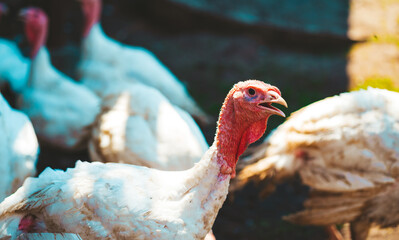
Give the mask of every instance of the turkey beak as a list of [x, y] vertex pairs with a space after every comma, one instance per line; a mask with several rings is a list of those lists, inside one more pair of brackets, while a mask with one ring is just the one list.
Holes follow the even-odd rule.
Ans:
[[[279, 98], [269, 101], [272, 103], [274, 103], [279, 104], [285, 107], [286, 108], [288, 108], [288, 106], [285, 100], [280, 96], [277, 97]], [[272, 109], [276, 110], [275, 113], [275, 114], [280, 116], [282, 117], [286, 117], [285, 113], [279, 109], [272, 106]], [[276, 95], [278, 95], [277, 92]]]
[[288, 106], [286, 102], [277, 92], [273, 91], [269, 91], [268, 90], [266, 99], [262, 102], [257, 105], [261, 107], [264, 109], [266, 109], [273, 114], [280, 116], [285, 117], [285, 114], [279, 109], [271, 105], [273, 103], [279, 104], [282, 105], [287, 108]]
[[279, 94], [274, 91], [270, 91], [269, 94], [270, 98], [269, 102], [279, 104], [285, 107], [286, 108], [288, 108], [288, 104], [286, 102]]

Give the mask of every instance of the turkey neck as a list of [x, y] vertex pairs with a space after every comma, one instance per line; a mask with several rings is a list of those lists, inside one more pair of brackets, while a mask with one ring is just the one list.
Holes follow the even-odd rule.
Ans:
[[98, 23], [100, 19], [101, 9], [102, 9], [101, 0], [96, 0], [92, 1], [88, 0], [81, 0], [87, 2], [82, 2], [82, 7], [85, 20], [83, 32], [83, 37], [86, 38], [89, 34], [93, 26]]
[[217, 150], [215, 142], [204, 155], [200, 162], [199, 162], [191, 169], [184, 171], [185, 176], [178, 185], [180, 186], [178, 198], [183, 198], [185, 202], [181, 205], [184, 207], [179, 218], [189, 220], [195, 222], [198, 227], [197, 231], [198, 236], [204, 237], [210, 231], [219, 210], [222, 206], [228, 193], [228, 189], [230, 178], [229, 174], [221, 176], [220, 174], [220, 166], [217, 160]]
[[45, 47], [45, 43], [47, 38], [47, 32], [48, 22], [46, 21], [41, 24], [33, 27], [29, 27], [29, 25], [25, 23], [25, 30], [28, 41], [31, 47], [31, 60], [32, 60], [30, 68], [29, 78], [26, 86], [32, 87], [34, 84], [34, 79], [40, 78], [40, 75], [46, 73], [52, 69], [48, 52]]
[[223, 105], [218, 123], [217, 133], [215, 139], [217, 150], [217, 161], [220, 166], [220, 174], [221, 176], [229, 174], [233, 177], [235, 177], [235, 169], [238, 158], [246, 149], [249, 144], [260, 138], [263, 134], [265, 132], [269, 115], [260, 117], [253, 113], [240, 112], [240, 108], [236, 107], [232, 97], [227, 97]]
[[[52, 66], [49, 53], [47, 49], [43, 46], [38, 49], [38, 51], [34, 59], [32, 60], [30, 68], [29, 78], [27, 84], [27, 86], [32, 87], [37, 87], [48, 88], [49, 86], [49, 81], [47, 80], [53, 80], [53, 78], [49, 77], [50, 76], [55, 76], [59, 75], [57, 74]], [[54, 80], [57, 79], [55, 77]]]
[[43, 25], [36, 27], [31, 27], [26, 24], [25, 25], [25, 30], [28, 41], [31, 48], [31, 57], [32, 61], [36, 59], [37, 54], [41, 48], [45, 45], [45, 43], [47, 36], [47, 22], [43, 23], [41, 24]]
[[251, 118], [253, 115], [239, 112], [239, 108], [235, 106], [232, 94], [229, 94], [222, 107], [218, 123], [217, 133], [213, 144], [198, 163], [192, 168], [186, 171], [187, 175], [180, 186], [184, 186], [180, 191], [190, 204], [186, 205], [187, 209], [182, 211], [183, 215], [188, 215], [193, 213], [197, 209], [201, 209], [201, 213], [196, 220], [204, 225], [205, 234], [209, 231], [215, 219], [227, 196], [230, 179], [235, 173], [235, 166], [238, 158], [246, 148], [248, 144], [258, 139], [265, 132], [268, 116]]

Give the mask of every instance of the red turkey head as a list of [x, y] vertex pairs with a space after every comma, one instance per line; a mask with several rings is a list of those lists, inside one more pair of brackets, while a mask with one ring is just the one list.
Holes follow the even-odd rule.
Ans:
[[86, 38], [94, 24], [98, 23], [99, 19], [100, 19], [101, 9], [102, 8], [101, 4], [101, 0], [77, 0], [82, 3], [81, 4], [84, 17], [84, 23], [83, 36]]
[[33, 7], [29, 7], [21, 10], [20, 15], [23, 19], [25, 23], [25, 33], [29, 43], [31, 47], [31, 57], [34, 58], [39, 50], [44, 44], [46, 39], [47, 33], [48, 20], [47, 16], [44, 11], [39, 8]]
[[[285, 117], [285, 114], [279, 109], [273, 106], [272, 107], [272, 103], [280, 104], [287, 107], [287, 103], [285, 101], [281, 96], [281, 93], [278, 88], [260, 81], [254, 80], [247, 80], [249, 81], [241, 82], [237, 83], [234, 88], [234, 93], [231, 93], [235, 103], [235, 108], [241, 113], [245, 113], [244, 116], [248, 116], [250, 118], [255, 118], [273, 114]], [[250, 114], [248, 115], [244, 112], [248, 112], [248, 110]]]
[[277, 115], [285, 117], [285, 114], [280, 110], [272, 105], [273, 103], [282, 105], [287, 107], [285, 100], [281, 97], [281, 93], [278, 88], [260, 81], [254, 80], [249, 80], [237, 83], [230, 91], [226, 98], [221, 110], [218, 123], [218, 132], [216, 136], [217, 147], [219, 148], [219, 153], [218, 160], [221, 165], [221, 174], [230, 174], [233, 178], [235, 174], [235, 166], [239, 156], [244, 152], [248, 145], [259, 139], [265, 132], [267, 125], [268, 118], [272, 115]]

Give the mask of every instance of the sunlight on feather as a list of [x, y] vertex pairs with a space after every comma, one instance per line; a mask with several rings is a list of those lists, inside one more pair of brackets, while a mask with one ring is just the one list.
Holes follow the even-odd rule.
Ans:
[[30, 122], [26, 122], [23, 127], [21, 127], [13, 146], [13, 150], [16, 152], [20, 154], [34, 154], [36, 150], [38, 147], [38, 143], [34, 141], [31, 141], [31, 144], [27, 144], [26, 140], [32, 136], [32, 130], [33, 132], [32, 126]]
[[[127, 123], [129, 116], [130, 106], [129, 101], [130, 103], [130, 96], [128, 92], [125, 92], [119, 95], [114, 106], [110, 109], [116, 114], [107, 114], [107, 118], [109, 118], [107, 122], [111, 124], [115, 122], [118, 122], [118, 126], [117, 130], [115, 127], [114, 131], [121, 131], [120, 135], [124, 135]], [[125, 142], [123, 141], [124, 137], [120, 138], [112, 139], [113, 143], [112, 145], [115, 151], [124, 151], [125, 147]], [[104, 147], [111, 144], [111, 136], [109, 135], [104, 135], [104, 136], [101, 140], [101, 144]], [[106, 122], [105, 125], [107, 125]], [[103, 126], [106, 127], [108, 126]]]
[[[189, 124], [196, 124], [192, 119], [185, 119], [182, 117], [189, 118], [189, 117], [183, 115], [187, 113], [179, 113], [179, 108], [165, 101], [161, 101], [158, 106], [157, 121], [157, 137], [158, 141], [157, 148], [157, 153], [161, 156], [170, 156], [162, 158], [159, 156], [158, 161], [168, 165], [172, 169], [180, 168], [181, 169], [187, 169], [192, 167], [194, 162], [186, 159], [189, 155], [191, 159], [196, 159], [197, 162], [208, 147], [204, 139], [199, 139], [191, 129]], [[171, 144], [169, 142], [177, 143], [173, 146], [173, 151], [170, 150]], [[183, 145], [178, 143], [186, 143]], [[206, 145], [205, 148], [201, 145]], [[197, 127], [196, 125], [191, 128]], [[203, 138], [202, 134], [200, 133], [202, 138]]]

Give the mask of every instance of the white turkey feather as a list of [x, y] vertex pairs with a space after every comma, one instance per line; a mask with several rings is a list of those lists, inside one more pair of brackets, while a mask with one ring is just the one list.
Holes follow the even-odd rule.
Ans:
[[39, 150], [38, 142], [32, 125], [26, 115], [19, 111], [11, 108], [0, 93], [0, 161], [1, 165], [0, 170], [0, 202], [19, 188], [27, 177], [34, 176], [36, 172], [35, 167]]
[[[158, 90], [139, 83], [133, 84], [122, 84], [115, 88], [110, 88], [104, 91], [105, 96], [103, 102], [103, 108], [102, 112], [98, 117], [94, 126], [92, 136], [90, 143], [90, 152], [93, 159], [97, 161], [110, 162], [120, 162], [146, 166], [166, 170], [184, 170], [192, 167], [194, 163], [198, 162], [208, 147], [204, 137], [198, 126], [191, 117], [184, 111], [177, 107], [172, 105]], [[121, 88], [126, 89], [121, 92]]]
[[21, 92], [24, 87], [26, 87], [27, 82], [29, 74], [30, 60], [22, 55], [18, 47], [14, 42], [4, 39], [0, 39], [0, 86], [6, 83], [10, 84], [11, 88], [14, 92]]

